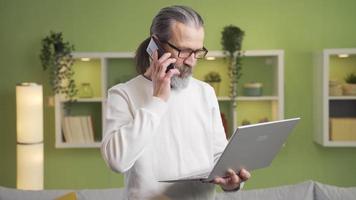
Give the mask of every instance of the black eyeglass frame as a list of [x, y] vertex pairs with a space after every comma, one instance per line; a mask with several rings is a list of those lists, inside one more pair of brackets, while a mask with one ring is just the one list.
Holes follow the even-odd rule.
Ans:
[[[169, 45], [169, 46], [177, 51], [178, 51], [178, 57], [181, 58], [187, 58], [191, 56], [192, 54], [193, 53], [194, 53], [194, 57], [197, 59], [201, 59], [205, 58], [206, 54], [207, 56], [208, 51], [209, 50], [204, 47], [202, 49], [192, 50], [190, 51], [189, 55], [185, 57], [181, 57], [181, 51], [187, 51], [185, 50], [180, 49], [169, 42], [167, 41], [161, 41], [161, 43], [165, 43]], [[205, 52], [202, 54], [197, 54], [197, 52]], [[197, 57], [197, 55], [202, 55], [201, 57]]]

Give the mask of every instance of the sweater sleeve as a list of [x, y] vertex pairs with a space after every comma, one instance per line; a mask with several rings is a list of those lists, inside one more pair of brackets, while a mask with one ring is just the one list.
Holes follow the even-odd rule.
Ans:
[[131, 110], [130, 105], [131, 103], [128, 98], [122, 90], [115, 88], [117, 89], [110, 89], [108, 94], [106, 114], [105, 121], [106, 119], [105, 136], [102, 141], [101, 152], [103, 157], [107, 165], [114, 171], [122, 173], [130, 169], [143, 152], [146, 146], [149, 142], [159, 124], [161, 117], [167, 108], [166, 102], [156, 97], [152, 97], [147, 104], [135, 110]]

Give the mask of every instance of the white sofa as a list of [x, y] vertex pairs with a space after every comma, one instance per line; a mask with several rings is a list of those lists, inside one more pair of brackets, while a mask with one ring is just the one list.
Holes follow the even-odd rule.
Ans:
[[[218, 193], [216, 197], [217, 200], [256, 200], [260, 199], [267, 200], [356, 200], [356, 187], [345, 188], [328, 185], [312, 181], [307, 181], [297, 184], [263, 189], [243, 190], [236, 192]], [[0, 200], [46, 200], [55, 199], [63, 195], [72, 191], [75, 191], [79, 200], [116, 200], [123, 199], [123, 189], [95, 189], [73, 190], [53, 190], [31, 191], [26, 191], [2, 187], [0, 187]]]

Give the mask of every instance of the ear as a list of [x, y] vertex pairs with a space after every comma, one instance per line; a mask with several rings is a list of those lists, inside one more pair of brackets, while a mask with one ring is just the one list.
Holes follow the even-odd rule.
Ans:
[[153, 67], [152, 63], [151, 65], [152, 60], [150, 56], [150, 64], [146, 70], [143, 75], [146, 77], [151, 79], [151, 78]]

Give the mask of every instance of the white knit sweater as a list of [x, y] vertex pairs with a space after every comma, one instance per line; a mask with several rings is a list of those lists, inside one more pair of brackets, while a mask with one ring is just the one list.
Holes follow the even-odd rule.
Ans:
[[176, 178], [188, 175], [198, 171], [210, 169], [225, 147], [227, 143], [220, 115], [218, 103], [213, 88], [201, 81], [191, 78], [188, 87], [178, 91], [172, 90], [169, 100], [165, 102], [153, 96], [153, 89], [152, 82], [140, 75], [126, 83], [117, 85], [111, 88], [108, 93], [105, 134], [101, 149], [104, 159], [109, 167], [114, 171], [124, 173], [127, 199], [214, 199], [215, 192], [213, 184], [196, 182], [166, 183], [158, 182], [158, 180]]

